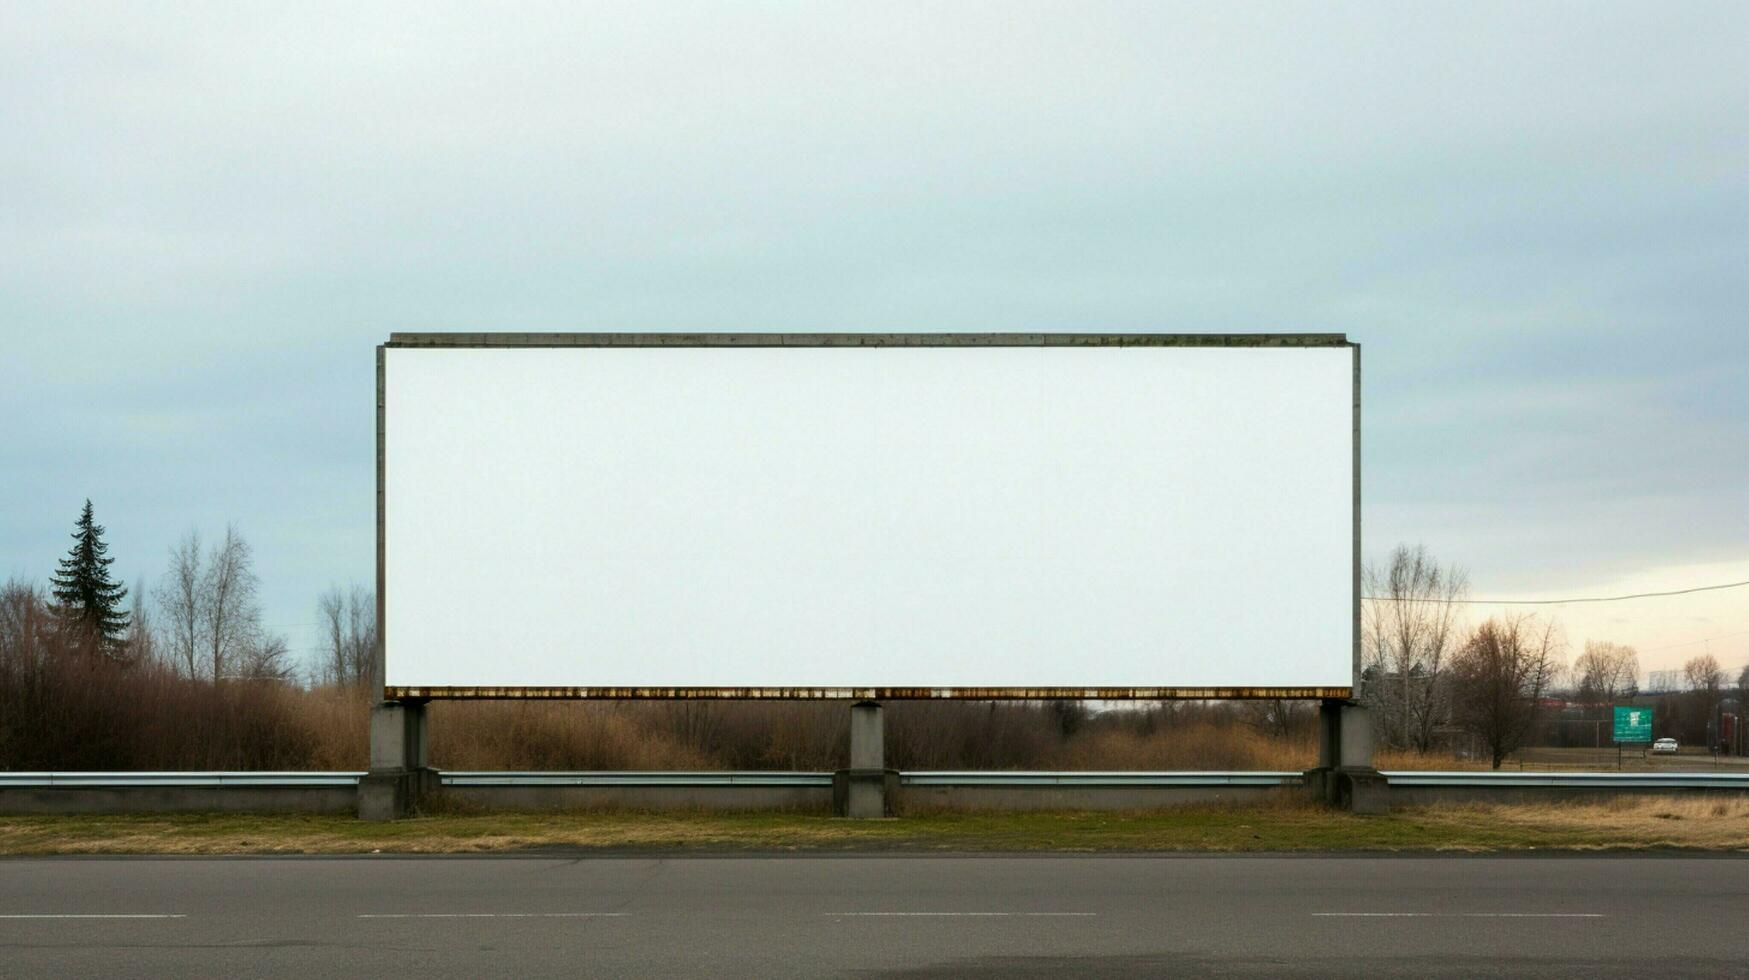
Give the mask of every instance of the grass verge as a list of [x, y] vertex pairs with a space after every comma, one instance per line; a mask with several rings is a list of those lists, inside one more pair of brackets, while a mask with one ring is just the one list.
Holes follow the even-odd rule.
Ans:
[[1189, 806], [1137, 812], [933, 813], [889, 821], [849, 821], [811, 814], [772, 812], [738, 814], [593, 812], [549, 813], [512, 812], [439, 814], [387, 824], [365, 823], [345, 816], [201, 814], [149, 815], [0, 816], [0, 855], [92, 854], [477, 853], [543, 849], [582, 851], [1003, 852], [1189, 851], [1193, 852], [1412, 851], [1494, 852], [1528, 850], [1626, 851], [1670, 848], [1749, 852], [1749, 800], [1621, 798], [1606, 803], [1442, 806], [1405, 809], [1386, 816], [1362, 817], [1287, 799], [1266, 804]]

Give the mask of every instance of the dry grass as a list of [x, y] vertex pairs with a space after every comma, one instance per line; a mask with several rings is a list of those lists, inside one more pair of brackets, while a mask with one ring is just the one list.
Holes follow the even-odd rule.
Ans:
[[[757, 769], [816, 771], [838, 768], [848, 751], [848, 714], [839, 702], [463, 702], [434, 702], [430, 709], [430, 758], [441, 768], [469, 770], [688, 770]], [[1057, 708], [1037, 703], [896, 702], [888, 708], [888, 758], [904, 769], [1299, 770], [1314, 765], [1315, 749], [1309, 732], [1270, 736], [1248, 725], [1232, 709], [1184, 705], [1082, 717], [1067, 726]], [[129, 714], [107, 718], [125, 752], [85, 743], [79, 767], [94, 769], [263, 768], [353, 770], [367, 765], [369, 698], [357, 689], [256, 688], [248, 695], [266, 700], [266, 709], [252, 723], [202, 727], [200, 751], [179, 727], [205, 709], [184, 703], [201, 689], [177, 680], [184, 699], [137, 699]], [[61, 750], [45, 744], [45, 761]], [[1430, 764], [1450, 768], [1448, 758]]]
[[[1561, 846], [1581, 849], [1658, 848], [1694, 848], [1749, 851], [1749, 799], [1737, 798], [1626, 796], [1595, 802], [1449, 805], [1410, 811], [1432, 829], [1446, 829], [1487, 823], [1532, 840], [1540, 834], [1565, 841]], [[1582, 831], [1587, 840], [1571, 840], [1574, 830]]]
[[1265, 804], [1197, 805], [1136, 812], [946, 813], [915, 815], [892, 821], [850, 821], [803, 813], [450, 813], [385, 824], [337, 816], [179, 815], [0, 817], [0, 854], [152, 853], [157, 854], [313, 853], [467, 853], [549, 849], [576, 851], [1019, 852], [1183, 851], [1187, 852], [1424, 851], [1492, 852], [1526, 850], [1626, 851], [1669, 848], [1749, 852], [1749, 800], [1629, 798], [1598, 804], [1438, 806], [1406, 810], [1381, 817], [1354, 816], [1285, 796]]
[[598, 770], [602, 769], [675, 770], [715, 768], [708, 753], [685, 743], [677, 733], [648, 723], [637, 710], [645, 706], [616, 703], [589, 705], [589, 710], [564, 710], [578, 705], [516, 702], [472, 702], [434, 705], [431, 711], [431, 756], [452, 769]]
[[[215, 687], [159, 669], [80, 669], [57, 663], [44, 671], [30, 697], [0, 697], [0, 769], [168, 770], [239, 769], [357, 770], [367, 765], [369, 697], [355, 689], [236, 683]], [[430, 757], [439, 768], [478, 770], [828, 770], [840, 767], [848, 751], [848, 713], [841, 702], [481, 702], [437, 702], [431, 706]], [[1315, 764], [1316, 750], [1309, 724], [1279, 735], [1248, 725], [1243, 705], [1176, 704], [1077, 716], [1050, 704], [1002, 702], [893, 702], [887, 710], [888, 760], [902, 770], [1303, 770]], [[1612, 750], [1534, 749], [1526, 751], [1524, 769], [1579, 770], [1616, 768]], [[1383, 770], [1483, 769], [1487, 764], [1446, 754], [1380, 749], [1374, 763]], [[1706, 756], [1648, 759], [1629, 752], [1622, 763], [1629, 770], [1712, 768]]]
[[1273, 738], [1237, 724], [1222, 724], [1210, 721], [1192, 721], [1141, 734], [1132, 729], [1116, 728], [1090, 731], [1051, 747], [1046, 753], [1039, 768], [1055, 770], [1246, 770], [1289, 771], [1309, 769], [1316, 764], [1316, 748], [1309, 733], [1289, 738]]
[[360, 690], [346, 688], [324, 687], [298, 693], [301, 697], [299, 716], [311, 731], [311, 746], [308, 766], [303, 767], [311, 770], [348, 771], [366, 768], [368, 764], [369, 701]]
[[1379, 770], [1440, 771], [1479, 770], [1490, 768], [1487, 760], [1460, 759], [1449, 753], [1438, 752], [1424, 753], [1409, 749], [1381, 748], [1375, 752], [1374, 764]]

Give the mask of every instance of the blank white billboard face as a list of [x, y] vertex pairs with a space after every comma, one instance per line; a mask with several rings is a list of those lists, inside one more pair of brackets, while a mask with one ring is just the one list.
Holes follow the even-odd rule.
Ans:
[[1346, 688], [1353, 682], [1354, 349], [1349, 347], [1018, 346], [678, 347], [396, 348], [385, 349], [384, 544], [386, 683], [389, 688]]

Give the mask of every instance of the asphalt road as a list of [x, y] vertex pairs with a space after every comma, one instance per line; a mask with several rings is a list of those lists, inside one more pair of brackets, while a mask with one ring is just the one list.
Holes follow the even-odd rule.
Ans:
[[370, 856], [353, 858], [132, 858], [0, 859], [0, 975], [251, 976], [755, 976], [988, 977], [1074, 975], [1626, 976], [1749, 976], [1749, 860], [1730, 857], [1417, 857], [927, 856], [608, 858]]

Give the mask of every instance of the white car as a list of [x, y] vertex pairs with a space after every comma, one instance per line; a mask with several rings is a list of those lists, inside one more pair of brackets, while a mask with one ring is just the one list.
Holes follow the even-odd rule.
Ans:
[[1676, 739], [1667, 737], [1658, 739], [1652, 743], [1650, 751], [1654, 754], [1676, 754], [1678, 751], [1678, 743]]

